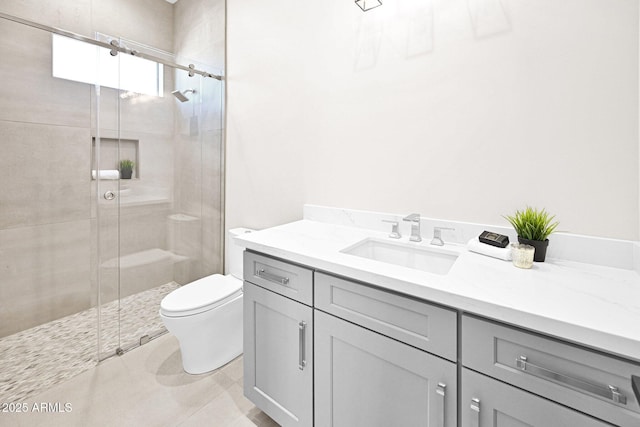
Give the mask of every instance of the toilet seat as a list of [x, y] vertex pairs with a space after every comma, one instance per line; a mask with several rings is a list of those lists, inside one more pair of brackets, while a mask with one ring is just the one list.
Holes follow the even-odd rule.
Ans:
[[215, 274], [200, 279], [183, 286], [173, 291], [161, 300], [160, 314], [169, 317], [179, 317], [193, 315], [213, 309], [233, 300], [242, 294], [242, 281], [232, 276], [224, 276], [219, 274]]

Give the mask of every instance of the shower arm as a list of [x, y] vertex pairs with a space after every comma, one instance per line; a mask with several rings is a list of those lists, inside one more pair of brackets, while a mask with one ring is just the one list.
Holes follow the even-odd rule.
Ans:
[[52, 33], [77, 40], [108, 49], [111, 51], [112, 56], [116, 55], [120, 52], [145, 59], [175, 68], [187, 71], [191, 77], [197, 74], [205, 77], [209, 77], [220, 81], [224, 78], [219, 75], [212, 74], [202, 70], [195, 69], [194, 65], [185, 66], [162, 59], [149, 54], [142, 53], [119, 45], [115, 39], [108, 43], [97, 40], [75, 33], [54, 27], [52, 27], [4, 13], [0, 11], [0, 18], [15, 22]]

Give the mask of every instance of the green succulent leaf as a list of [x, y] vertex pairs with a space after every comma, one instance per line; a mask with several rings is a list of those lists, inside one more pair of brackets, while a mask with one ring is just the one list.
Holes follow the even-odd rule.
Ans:
[[543, 241], [547, 239], [549, 235], [553, 233], [559, 224], [556, 220], [554, 223], [555, 215], [550, 215], [545, 209], [539, 210], [527, 206], [523, 211], [518, 210], [512, 215], [507, 215], [503, 216], [514, 228], [520, 237], [531, 240]]
[[126, 159], [124, 159], [119, 162], [120, 170], [121, 171], [132, 171], [134, 168], [135, 164], [132, 160]]

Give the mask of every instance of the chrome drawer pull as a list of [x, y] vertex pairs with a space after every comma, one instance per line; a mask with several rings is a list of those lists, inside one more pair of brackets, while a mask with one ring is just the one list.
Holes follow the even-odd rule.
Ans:
[[305, 338], [306, 322], [302, 321], [299, 324], [299, 370], [303, 370], [306, 365], [305, 348]]
[[289, 283], [289, 278], [280, 276], [270, 273], [267, 272], [263, 269], [260, 269], [256, 270], [256, 276], [263, 278], [269, 281], [271, 281], [280, 284], [285, 285]]
[[436, 390], [437, 395], [441, 396], [441, 410], [439, 414], [438, 413], [439, 421], [438, 425], [442, 427], [445, 427], [445, 402], [446, 388], [446, 384], [442, 383], [438, 383]]
[[626, 396], [620, 393], [618, 388], [612, 385], [602, 386], [589, 383], [533, 364], [529, 362], [526, 356], [522, 355], [516, 360], [516, 367], [525, 372], [541, 378], [548, 379], [574, 387], [582, 390], [611, 400], [616, 403], [626, 404], [627, 400]]
[[472, 398], [470, 406], [471, 414], [471, 426], [474, 427], [479, 427], [480, 425], [480, 400], [477, 398]]

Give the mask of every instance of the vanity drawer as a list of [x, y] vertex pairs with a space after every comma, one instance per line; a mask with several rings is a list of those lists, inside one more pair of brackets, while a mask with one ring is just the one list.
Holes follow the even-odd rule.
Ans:
[[313, 302], [313, 274], [312, 270], [304, 267], [245, 250], [243, 270], [244, 280], [260, 286], [287, 297], [305, 304], [311, 306]]
[[631, 375], [640, 375], [640, 364], [618, 358], [562, 341], [464, 314], [462, 318], [462, 362], [464, 366], [589, 414], [620, 426], [640, 426], [640, 405], [632, 389]]
[[384, 335], [455, 362], [456, 356], [457, 315], [455, 311], [446, 309], [421, 301], [323, 273], [315, 272], [314, 300], [316, 308]]

